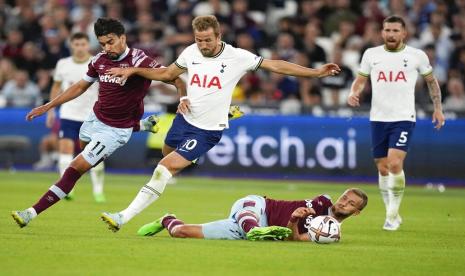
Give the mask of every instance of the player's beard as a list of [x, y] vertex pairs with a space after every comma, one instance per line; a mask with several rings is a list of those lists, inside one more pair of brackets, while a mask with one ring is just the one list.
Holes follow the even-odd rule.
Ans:
[[339, 220], [340, 221], [352, 215], [351, 213], [338, 210], [337, 210], [335, 205], [334, 205], [332, 206], [331, 207], [331, 211], [335, 218]]
[[217, 51], [218, 47], [220, 47], [218, 44], [214, 49], [210, 50], [211, 49], [200, 49], [201, 52], [204, 57], [213, 57]]
[[395, 50], [399, 49], [402, 44], [402, 40], [398, 41], [392, 40], [386, 40], [385, 43], [387, 49], [393, 51], [391, 50]]

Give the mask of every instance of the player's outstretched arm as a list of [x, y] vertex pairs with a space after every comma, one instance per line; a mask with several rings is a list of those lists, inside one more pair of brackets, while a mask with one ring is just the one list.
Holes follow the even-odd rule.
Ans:
[[299, 241], [309, 241], [310, 239], [308, 234], [304, 233], [305, 234], [300, 234], [299, 232], [298, 225], [299, 219], [302, 219], [307, 217], [310, 215], [315, 214], [315, 212], [312, 208], [300, 207], [299, 206], [291, 215], [291, 217], [288, 223], [287, 227], [292, 230], [292, 236], [289, 237], [288, 240]]
[[[63, 84], [59, 81], [54, 81], [51, 88], [50, 96], [50, 100], [52, 100], [54, 99], [60, 94], [61, 90], [61, 84]], [[55, 110], [56, 109], [52, 108], [47, 112], [46, 123], [46, 127], [51, 128], [52, 128], [56, 118], [55, 114]]]
[[359, 74], [358, 74], [355, 80], [354, 80], [352, 84], [350, 93], [347, 100], [349, 106], [355, 107], [360, 106], [360, 96], [366, 84], [368, 78]]
[[80, 80], [80, 81], [74, 84], [67, 89], [62, 93], [46, 104], [32, 109], [26, 116], [26, 120], [30, 121], [36, 117], [41, 115], [53, 108], [71, 100], [79, 96], [87, 90], [87, 89], [93, 84], [84, 80]]
[[317, 77], [319, 78], [332, 75], [338, 74], [340, 71], [339, 65], [332, 63], [325, 64], [317, 69], [304, 67], [299, 65], [282, 60], [276, 60], [264, 59], [261, 64], [260, 68], [277, 73], [299, 77]]
[[442, 126], [444, 126], [445, 122], [445, 118], [442, 111], [441, 94], [440, 86], [439, 85], [437, 81], [437, 80], [432, 73], [425, 76], [424, 77], [425, 81], [426, 81], [430, 96], [431, 99], [433, 103], [434, 109], [434, 111], [432, 115], [432, 121], [434, 125], [435, 123], [435, 129], [440, 130]]
[[186, 70], [180, 68], [174, 64], [169, 65], [171, 66], [160, 68], [144, 68], [140, 67], [118, 68], [112, 68], [106, 71], [106, 74], [116, 77], [120, 77], [123, 84], [130, 76], [134, 75], [138, 75], [147, 79], [167, 82], [175, 80], [178, 76], [185, 72]]

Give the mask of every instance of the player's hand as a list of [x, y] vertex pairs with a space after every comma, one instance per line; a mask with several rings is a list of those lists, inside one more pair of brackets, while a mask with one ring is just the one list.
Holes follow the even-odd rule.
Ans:
[[327, 63], [329, 64], [325, 64], [318, 69], [319, 72], [318, 77], [320, 77], [333, 76], [337, 74], [341, 71], [340, 67], [336, 64], [332, 63]]
[[356, 107], [360, 106], [360, 99], [359, 95], [358, 95], [355, 93], [351, 92], [348, 97], [347, 101], [349, 106]]
[[445, 118], [443, 112], [439, 110], [435, 110], [432, 115], [432, 123], [435, 124], [435, 129], [440, 130], [445, 124]]
[[186, 115], [189, 111], [190, 113], [190, 103], [189, 99], [182, 99], [179, 104], [178, 106], [177, 113], [180, 113]]
[[119, 77], [120, 79], [120, 84], [123, 85], [125, 85], [124, 84], [130, 76], [134, 74], [132, 68], [116, 68], [116, 67], [108, 70], [104, 73], [109, 75], [112, 77]]
[[47, 105], [44, 105], [37, 107], [31, 110], [26, 116], [26, 120], [31, 121], [36, 117], [37, 117], [43, 114], [49, 110], [49, 107]]
[[295, 220], [308, 217], [309, 215], [313, 215], [317, 213], [313, 210], [315, 209], [304, 207], [300, 207], [295, 210], [294, 211], [291, 215], [291, 220]]
[[55, 112], [54, 110], [50, 110], [47, 112], [46, 121], [46, 127], [48, 128], [52, 128], [54, 124], [56, 117]]

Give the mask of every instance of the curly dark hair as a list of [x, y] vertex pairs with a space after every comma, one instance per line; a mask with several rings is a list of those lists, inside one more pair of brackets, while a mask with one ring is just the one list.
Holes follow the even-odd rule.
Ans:
[[124, 27], [121, 22], [115, 19], [109, 18], [98, 18], [94, 25], [94, 30], [95, 34], [97, 37], [104, 36], [110, 34], [114, 34], [118, 36], [118, 37], [126, 33]]

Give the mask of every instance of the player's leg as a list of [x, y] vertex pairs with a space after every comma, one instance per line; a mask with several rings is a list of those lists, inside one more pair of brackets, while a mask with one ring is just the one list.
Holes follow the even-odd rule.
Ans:
[[384, 229], [388, 230], [397, 230], [402, 221], [399, 214], [399, 210], [406, 184], [404, 171], [403, 170], [403, 164], [406, 157], [410, 142], [412, 137], [415, 124], [414, 122], [404, 121], [391, 123], [389, 134], [389, 148], [387, 160], [389, 171], [388, 190], [389, 188], [389, 206], [387, 212], [387, 220], [393, 227]]
[[90, 175], [94, 200], [98, 203], [102, 203], [106, 201], [106, 199], [104, 193], [104, 181], [105, 169], [104, 162], [100, 162], [90, 170]]
[[[58, 168], [60, 176], [63, 176], [64, 173], [71, 163], [74, 157], [74, 141], [68, 138], [60, 138], [59, 143], [59, 149]], [[67, 194], [68, 195], [64, 198], [70, 200], [74, 198], [74, 190], [72, 190]]]
[[81, 176], [83, 174], [90, 169], [92, 165], [87, 162], [81, 155], [78, 155], [71, 163], [69, 167], [65, 171], [60, 179], [53, 185], [49, 189], [38, 201], [38, 202], [31, 207], [23, 211], [13, 211], [12, 215], [14, 219], [20, 227], [24, 227], [33, 219], [42, 212], [44, 211], [66, 196], [72, 189], [77, 181]]
[[122, 225], [128, 222], [134, 217], [158, 199], [164, 191], [166, 185], [171, 178], [173, 174], [190, 165], [191, 161], [187, 160], [176, 152], [172, 152], [167, 156], [162, 159], [155, 169], [151, 178], [140, 190], [134, 199], [127, 208], [117, 213], [110, 213], [106, 212], [102, 213], [101, 217], [109, 226], [110, 230], [117, 232], [122, 226]]
[[187, 224], [180, 220], [173, 214], [166, 214], [160, 218], [150, 223], [146, 224], [139, 228], [137, 234], [141, 236], [152, 236], [158, 233], [164, 229], [167, 229], [171, 237], [178, 238], [204, 238], [201, 225]]
[[400, 225], [402, 221], [399, 214], [399, 210], [402, 200], [406, 184], [405, 175], [403, 169], [403, 163], [408, 152], [392, 148], [388, 151], [389, 177], [388, 185], [389, 191], [389, 206], [387, 212], [387, 217], [389, 221], [394, 222], [394, 224]]
[[196, 128], [187, 123], [180, 114], [175, 119], [171, 128], [167, 135], [165, 143], [174, 147], [173, 143], [166, 141], [176, 141], [178, 144], [177, 149], [166, 156], [161, 160], [155, 169], [150, 181], [145, 185], [141, 189], [129, 206], [124, 210], [118, 213], [110, 213], [104, 212], [101, 217], [109, 226], [110, 230], [117, 231], [126, 223], [160, 197], [164, 190], [167, 183], [172, 177], [172, 176], [188, 166], [195, 160], [204, 154], [219, 142], [223, 131], [209, 131]]
[[389, 146], [389, 135], [386, 129], [388, 125], [384, 122], [371, 122], [372, 153], [378, 172], [378, 184], [379, 190], [383, 200], [385, 206], [386, 216], [389, 206], [389, 196], [388, 181], [389, 177], [388, 162], [387, 158]]
[[[79, 130], [82, 124], [82, 122], [64, 119], [60, 119], [59, 142], [59, 150], [58, 167], [60, 175], [63, 175], [64, 171], [67, 169], [74, 157], [75, 151], [75, 142], [79, 136]], [[65, 198], [69, 200], [74, 198], [74, 190], [71, 190]]]

